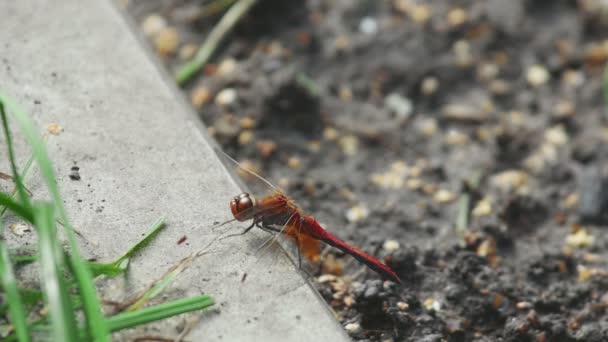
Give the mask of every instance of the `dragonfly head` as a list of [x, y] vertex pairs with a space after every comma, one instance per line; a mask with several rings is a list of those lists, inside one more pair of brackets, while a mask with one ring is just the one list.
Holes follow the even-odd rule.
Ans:
[[244, 192], [237, 196], [231, 200], [230, 205], [231, 211], [235, 219], [239, 221], [246, 221], [253, 218], [255, 214], [255, 210], [256, 202], [255, 198], [248, 193]]

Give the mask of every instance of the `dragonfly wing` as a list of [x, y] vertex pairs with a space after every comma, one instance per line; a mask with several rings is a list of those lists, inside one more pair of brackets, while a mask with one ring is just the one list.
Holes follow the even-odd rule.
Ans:
[[262, 198], [278, 191], [278, 188], [271, 183], [256, 172], [251, 165], [249, 166], [243, 163], [240, 163], [218, 148], [216, 147], [214, 151], [228, 172], [230, 174], [231, 174], [242, 190], [246, 191], [258, 198]]

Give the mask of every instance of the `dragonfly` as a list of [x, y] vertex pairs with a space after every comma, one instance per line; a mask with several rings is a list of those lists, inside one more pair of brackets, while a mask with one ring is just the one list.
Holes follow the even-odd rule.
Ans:
[[302, 270], [302, 253], [308, 260], [315, 260], [320, 252], [320, 242], [334, 247], [351, 256], [383, 277], [394, 282], [401, 283], [399, 276], [388, 266], [376, 258], [349, 244], [326, 230], [314, 217], [309, 215], [290, 197], [283, 191], [256, 173], [246, 168], [219, 149], [216, 149], [216, 153], [231, 172], [235, 171], [246, 184], [256, 184], [265, 189], [265, 194], [259, 198], [248, 192], [244, 192], [234, 197], [230, 202], [230, 209], [234, 219], [224, 223], [235, 221], [243, 222], [251, 221], [250, 225], [242, 232], [231, 236], [247, 234], [254, 226], [270, 233], [285, 235], [292, 239], [295, 243], [298, 256], [298, 267]]

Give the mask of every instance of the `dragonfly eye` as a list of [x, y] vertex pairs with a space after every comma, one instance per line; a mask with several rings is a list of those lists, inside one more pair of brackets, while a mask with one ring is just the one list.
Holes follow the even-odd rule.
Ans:
[[253, 210], [251, 210], [254, 206], [254, 202], [248, 193], [243, 193], [233, 199], [230, 203], [231, 212], [235, 218], [240, 221], [245, 221], [253, 217]]

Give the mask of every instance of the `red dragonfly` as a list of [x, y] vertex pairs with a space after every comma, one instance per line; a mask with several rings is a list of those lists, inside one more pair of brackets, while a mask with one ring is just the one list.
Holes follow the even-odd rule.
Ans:
[[267, 232], [285, 234], [295, 241], [298, 253], [298, 265], [301, 269], [301, 254], [303, 253], [308, 259], [312, 260], [320, 254], [319, 240], [340, 250], [345, 253], [350, 255], [387, 279], [400, 283], [401, 281], [397, 274], [389, 267], [374, 257], [350, 245], [324, 229], [313, 217], [308, 215], [289, 197], [281, 190], [254, 172], [247, 169], [223, 152], [218, 150], [217, 154], [229, 168], [236, 167], [239, 172], [239, 177], [249, 183], [253, 180], [261, 181], [263, 186], [269, 190], [268, 194], [260, 198], [256, 198], [246, 191], [231, 199], [230, 208], [235, 220], [242, 222], [252, 220], [251, 224], [241, 233], [232, 235], [244, 235], [256, 226]]

